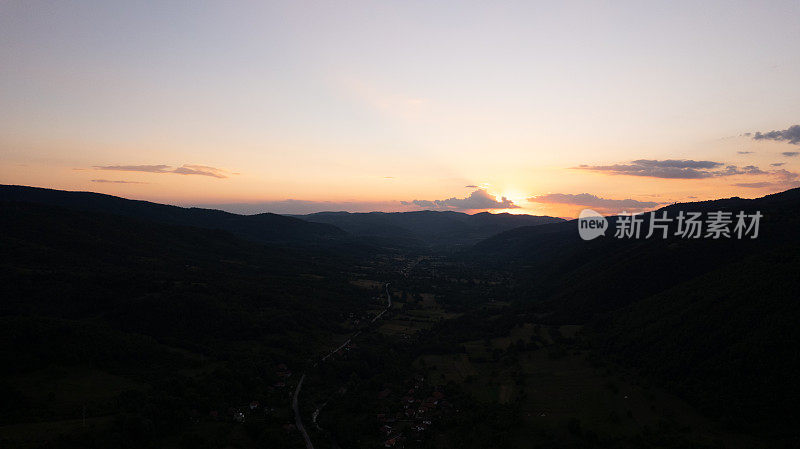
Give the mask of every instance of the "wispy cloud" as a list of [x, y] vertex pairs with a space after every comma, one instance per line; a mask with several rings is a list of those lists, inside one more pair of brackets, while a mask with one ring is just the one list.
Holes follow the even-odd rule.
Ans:
[[771, 187], [775, 185], [775, 183], [771, 182], [752, 182], [750, 183], [736, 183], [732, 185], [739, 187], [752, 188], [760, 188]]
[[769, 164], [774, 167], [778, 167], [782, 166], [786, 164], [785, 162], [781, 162], [779, 163], [775, 163]]
[[575, 194], [552, 193], [528, 198], [529, 202], [549, 204], [565, 204], [589, 207], [599, 209], [605, 212], [618, 212], [625, 211], [634, 212], [653, 208], [663, 203], [648, 201], [640, 201], [632, 199], [613, 199], [603, 198], [589, 193]]
[[410, 202], [402, 201], [401, 204], [406, 205], [414, 205], [425, 209], [446, 210], [467, 210], [490, 209], [513, 209], [521, 207], [505, 197], [502, 197], [500, 201], [483, 189], [474, 190], [467, 198], [458, 198], [454, 197], [442, 200], [414, 200]]
[[794, 151], [790, 151], [792, 152], [784, 152], [780, 153], [784, 156], [789, 157], [795, 157], [799, 155], [800, 155], [800, 152]]
[[755, 152], [751, 151], [737, 151], [737, 154], [743, 155], [752, 154]]
[[756, 132], [753, 136], [753, 140], [763, 140], [784, 141], [791, 144], [800, 144], [800, 125], [794, 125], [784, 130], [775, 130], [763, 133], [761, 132]]
[[800, 181], [798, 181], [800, 174], [783, 169], [779, 169], [770, 172], [769, 174], [773, 176], [773, 181], [747, 182], [734, 184], [734, 186], [746, 188], [769, 188], [777, 190], [783, 190], [798, 187], [800, 187]]
[[198, 175], [219, 178], [227, 178], [224, 170], [210, 166], [191, 164], [185, 164], [179, 167], [174, 168], [168, 165], [161, 164], [157, 165], [120, 165], [94, 166], [93, 168], [99, 170], [122, 171], [128, 171], [152, 173], [156, 173], [160, 174], [167, 173], [186, 175]]
[[125, 171], [145, 172], [154, 173], [168, 173], [170, 168], [168, 165], [112, 165], [108, 166], [94, 166], [93, 168], [100, 170]]
[[200, 165], [196, 165], [184, 164], [184, 165], [175, 169], [170, 172], [185, 175], [195, 175], [208, 176], [218, 178], [227, 178], [223, 170], [213, 167]]
[[639, 159], [629, 163], [600, 166], [580, 165], [576, 169], [608, 173], [618, 175], [649, 177], [669, 179], [700, 179], [721, 176], [728, 176], [746, 174], [765, 174], [758, 167], [751, 165], [740, 167], [733, 165], [725, 165], [721, 162], [710, 161], [680, 160], [655, 160]]

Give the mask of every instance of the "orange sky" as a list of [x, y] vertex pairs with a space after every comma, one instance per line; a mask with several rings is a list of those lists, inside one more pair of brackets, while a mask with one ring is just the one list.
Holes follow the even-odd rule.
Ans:
[[[574, 216], [587, 205], [612, 213], [632, 204], [643, 210], [672, 202], [732, 196], [754, 197], [796, 186], [800, 163], [790, 127], [800, 122], [800, 29], [797, 2], [746, 3], [706, 2], [688, 9], [677, 2], [658, 6], [626, 1], [612, 5], [511, 2], [503, 4], [431, 5], [402, 2], [299, 5], [293, 1], [264, 4], [164, 4], [157, 14], [142, 5], [90, 1], [76, 5], [5, 1], [0, 8], [0, 165], [0, 182], [73, 190], [87, 190], [181, 205], [210, 205], [248, 213], [267, 211], [291, 213], [325, 210], [412, 210], [430, 208]], [[758, 141], [750, 132], [786, 131]], [[502, 209], [502, 196], [518, 207]], [[465, 209], [475, 203], [487, 208]]]

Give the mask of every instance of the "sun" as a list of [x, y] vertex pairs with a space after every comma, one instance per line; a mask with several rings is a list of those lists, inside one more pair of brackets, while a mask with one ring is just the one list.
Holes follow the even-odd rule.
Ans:
[[518, 190], [509, 189], [504, 191], [500, 194], [496, 196], [499, 201], [504, 197], [512, 201], [519, 206], [523, 206], [527, 200], [527, 195], [524, 193]]

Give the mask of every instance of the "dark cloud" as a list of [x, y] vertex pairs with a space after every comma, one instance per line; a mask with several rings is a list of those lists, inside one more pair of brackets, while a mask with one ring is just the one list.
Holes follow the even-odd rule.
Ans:
[[744, 174], [767, 174], [767, 172], [763, 171], [756, 166], [750, 165], [739, 168], [734, 165], [727, 165], [725, 169], [721, 171], [715, 172], [715, 176], [728, 176]]
[[96, 179], [92, 179], [91, 182], [100, 183], [104, 183], [125, 184], [148, 184], [145, 182], [132, 181], [120, 180], [116, 180]]
[[720, 176], [729, 176], [741, 174], [764, 174], [759, 168], [751, 165], [740, 168], [734, 165], [730, 165], [723, 167], [724, 163], [712, 161], [678, 160], [652, 160], [640, 159], [627, 164], [620, 164], [600, 166], [579, 165], [577, 169], [602, 172], [607, 172], [612, 174], [672, 179], [699, 179]]
[[732, 184], [735, 186], [747, 188], [770, 188], [778, 190], [783, 190], [798, 187], [800, 187], [800, 181], [797, 180], [800, 174], [783, 169], [778, 169], [768, 173], [774, 177], [774, 181], [750, 182]]
[[792, 151], [794, 152], [784, 152], [780, 153], [784, 156], [789, 157], [794, 157], [800, 155], [800, 152]]
[[781, 162], [779, 163], [775, 163], [769, 164], [774, 167], [778, 167], [782, 166], [786, 164], [785, 162]]
[[111, 166], [94, 166], [93, 168], [100, 170], [125, 171], [150, 172], [148, 173], [168, 173], [170, 167], [166, 165], [115, 165]]
[[185, 164], [180, 167], [173, 168], [167, 165], [159, 164], [161, 165], [122, 165], [100, 166], [94, 166], [93, 168], [99, 170], [124, 171], [129, 171], [153, 173], [170, 173], [186, 175], [195, 175], [208, 176], [218, 178], [226, 178], [225, 171], [214, 167], [201, 165], [189, 164]]
[[751, 151], [737, 151], [737, 154], [743, 155], [752, 154], [755, 152]]
[[779, 169], [772, 172], [772, 174], [776, 176], [781, 180], [787, 181], [789, 180], [793, 180], [799, 177], [800, 175], [797, 173], [788, 171], [788, 170], [783, 169]]
[[228, 178], [223, 174], [223, 170], [208, 166], [198, 165], [194, 165], [184, 164], [183, 166], [173, 169], [171, 173], [186, 175], [195, 175], [208, 176], [218, 178]]
[[454, 197], [442, 200], [414, 200], [410, 202], [402, 201], [401, 204], [406, 205], [414, 205], [425, 209], [446, 210], [465, 210], [488, 209], [506, 209], [521, 208], [516, 205], [512, 201], [503, 196], [500, 202], [483, 189], [474, 190], [467, 198], [458, 198]]
[[478, 186], [476, 185], [466, 185], [465, 188], [478, 188]]
[[737, 183], [733, 185], [739, 187], [752, 188], [761, 188], [770, 187], [776, 184], [772, 182], [754, 182], [750, 183]]
[[602, 198], [588, 193], [576, 194], [570, 194], [554, 193], [528, 198], [529, 202], [543, 203], [548, 204], [569, 204], [596, 208], [612, 212], [625, 211], [638, 211], [653, 208], [663, 203], [648, 201], [640, 201], [632, 199], [612, 199]]
[[766, 133], [756, 132], [753, 136], [753, 140], [765, 140], [784, 141], [793, 144], [800, 144], [800, 125], [794, 125], [784, 130], [774, 130]]

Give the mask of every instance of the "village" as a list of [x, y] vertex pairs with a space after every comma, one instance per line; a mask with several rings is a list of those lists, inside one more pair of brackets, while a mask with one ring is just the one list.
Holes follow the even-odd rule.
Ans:
[[376, 416], [381, 434], [385, 436], [383, 447], [403, 447], [404, 440], [422, 441], [426, 432], [446, 415], [453, 412], [453, 405], [446, 400], [446, 396], [441, 388], [426, 386], [425, 377], [421, 375], [416, 375], [410, 384], [410, 388], [398, 399], [398, 394], [387, 388], [378, 393], [378, 398], [386, 402], [384, 407]]

